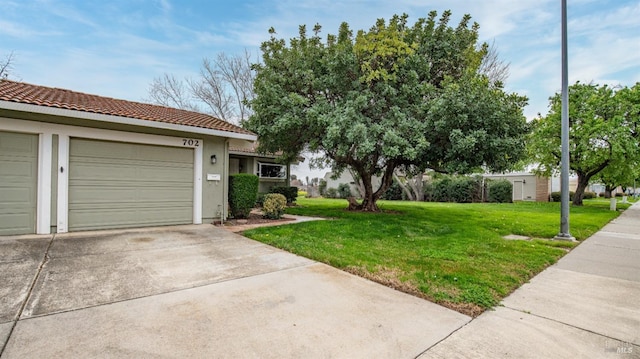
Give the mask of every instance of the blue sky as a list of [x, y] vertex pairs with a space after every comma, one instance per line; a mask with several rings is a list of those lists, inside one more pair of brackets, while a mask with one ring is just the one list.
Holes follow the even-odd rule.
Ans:
[[[204, 0], [118, 0], [112, 1], [0, 0], [0, 60], [13, 51], [14, 57], [12, 79], [40, 85], [64, 88], [95, 94], [137, 101], [147, 98], [148, 87], [153, 78], [168, 73], [181, 77], [197, 77], [203, 57], [213, 58], [217, 53], [237, 54], [247, 49], [258, 56], [260, 43], [268, 38], [268, 29], [273, 26], [280, 37], [289, 38], [296, 35], [299, 24], [313, 25], [320, 22], [324, 34], [336, 33], [340, 22], [347, 21], [352, 29], [369, 29], [377, 18], [389, 19], [393, 14], [408, 13], [411, 22], [428, 15], [428, 11], [452, 9], [454, 26], [463, 14], [468, 13], [480, 24], [480, 41], [495, 42], [502, 59], [510, 64], [510, 76], [506, 83], [506, 90], [528, 96], [530, 100], [524, 114], [531, 119], [538, 113], [546, 114], [549, 96], [560, 90], [560, 0], [434, 0], [430, 1], [412, 0], [236, 0], [232, 1]], [[640, 81], [640, 0], [568, 0], [569, 56], [569, 80], [628, 86]]]

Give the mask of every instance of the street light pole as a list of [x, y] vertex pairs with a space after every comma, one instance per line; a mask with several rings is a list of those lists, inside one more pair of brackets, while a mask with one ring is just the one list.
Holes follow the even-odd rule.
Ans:
[[562, 14], [562, 94], [561, 127], [561, 225], [560, 232], [554, 239], [563, 240], [575, 241], [574, 237], [570, 235], [569, 230], [569, 138], [568, 83], [568, 60], [567, 37], [567, 0], [561, 0]]

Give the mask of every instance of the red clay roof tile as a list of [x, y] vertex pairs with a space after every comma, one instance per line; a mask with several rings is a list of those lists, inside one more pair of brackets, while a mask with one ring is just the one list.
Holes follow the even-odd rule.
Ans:
[[156, 105], [117, 99], [78, 92], [69, 90], [35, 85], [2, 79], [0, 83], [0, 100], [42, 106], [108, 115], [195, 127], [241, 134], [255, 135], [253, 133], [230, 123], [206, 114]]

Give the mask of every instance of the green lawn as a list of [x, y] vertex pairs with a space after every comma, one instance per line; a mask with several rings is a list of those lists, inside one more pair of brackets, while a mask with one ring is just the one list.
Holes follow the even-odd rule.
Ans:
[[[523, 202], [512, 204], [463, 204], [381, 201], [380, 206], [385, 213], [347, 212], [345, 200], [315, 199], [299, 198], [298, 207], [288, 208], [287, 213], [330, 218], [326, 221], [316, 221], [276, 227], [266, 227], [244, 232], [246, 236], [376, 281], [474, 316], [495, 305], [504, 297], [568, 252], [576, 244], [562, 241], [548, 241], [559, 232], [559, 204]], [[571, 207], [570, 233], [580, 240], [584, 240], [620, 213], [608, 210], [608, 202], [596, 201], [585, 201], [585, 207]], [[510, 233], [532, 237], [531, 241], [508, 241], [501, 237]]]

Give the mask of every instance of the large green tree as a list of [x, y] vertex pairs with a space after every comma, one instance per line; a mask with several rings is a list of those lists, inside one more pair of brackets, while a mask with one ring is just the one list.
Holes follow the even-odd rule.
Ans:
[[[598, 178], [609, 183], [623, 181], [627, 171], [633, 170], [638, 158], [638, 130], [640, 122], [640, 85], [638, 84], [631, 88], [624, 88], [617, 91], [608, 85], [585, 84], [578, 82], [569, 87], [569, 119], [570, 129], [569, 134], [570, 168], [578, 177], [577, 187], [573, 200], [573, 205], [582, 205], [583, 194], [591, 179]], [[532, 161], [538, 164], [538, 172], [547, 175], [557, 173], [561, 164], [561, 95], [557, 94], [550, 98], [550, 110], [547, 116], [538, 118], [533, 121], [533, 128], [528, 145]]]
[[[409, 27], [407, 15], [392, 17], [388, 23], [381, 19], [368, 31], [359, 30], [355, 36], [346, 23], [341, 24], [337, 35], [328, 35], [324, 41], [320, 36], [320, 26], [316, 24], [310, 37], [302, 25], [298, 36], [289, 40], [279, 39], [271, 28], [271, 38], [262, 44], [263, 62], [253, 66], [257, 73], [254, 86], [255, 97], [251, 104], [254, 114], [243, 124], [260, 136], [260, 150], [271, 152], [281, 151], [285, 161], [296, 158], [302, 150], [307, 150], [321, 154], [320, 162], [331, 166], [335, 174], [349, 168], [361, 180], [364, 194], [360, 209], [378, 211], [376, 202], [392, 183], [395, 169], [423, 170], [429, 168], [442, 172], [467, 173], [484, 167], [493, 170], [503, 171], [523, 155], [524, 137], [527, 127], [522, 111], [526, 98], [504, 92], [500, 81], [496, 81], [481, 73], [481, 65], [489, 50], [487, 45], [478, 43], [478, 25], [470, 22], [470, 16], [465, 15], [456, 27], [449, 26], [451, 13], [447, 11], [438, 19], [435, 11]], [[381, 185], [375, 189], [371, 180], [375, 176], [381, 176]]]

